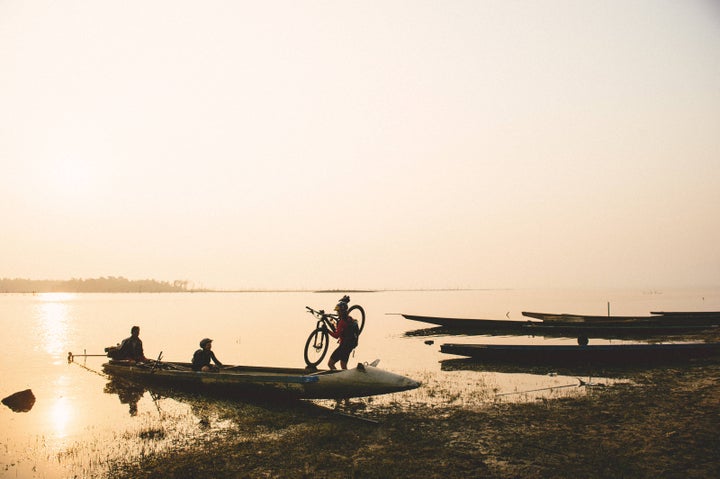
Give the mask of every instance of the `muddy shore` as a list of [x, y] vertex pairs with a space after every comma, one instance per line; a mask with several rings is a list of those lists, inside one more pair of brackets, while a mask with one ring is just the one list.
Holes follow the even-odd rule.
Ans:
[[578, 397], [520, 403], [491, 402], [481, 407], [429, 407], [425, 405], [363, 409], [364, 402], [351, 403], [342, 410], [363, 419], [338, 414], [311, 404], [254, 404], [222, 402], [214, 403], [215, 412], [234, 423], [234, 427], [204, 436], [193, 443], [124, 463], [114, 463], [110, 469], [112, 477], [129, 478], [356, 478], [412, 477], [417, 478], [515, 477], [532, 478], [565, 477], [701, 478], [720, 477], [720, 359], [622, 371], [630, 381], [608, 386], [589, 386], [586, 394]]

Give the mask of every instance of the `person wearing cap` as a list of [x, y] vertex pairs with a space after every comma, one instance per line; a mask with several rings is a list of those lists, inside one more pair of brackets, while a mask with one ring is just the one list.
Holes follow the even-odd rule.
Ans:
[[[222, 364], [216, 357], [214, 353], [211, 349], [212, 345], [212, 339], [205, 338], [200, 341], [200, 348], [194, 354], [192, 360], [192, 369], [196, 371], [201, 371], [205, 372], [210, 371], [217, 370]], [[216, 366], [211, 366], [209, 362], [213, 361]]]

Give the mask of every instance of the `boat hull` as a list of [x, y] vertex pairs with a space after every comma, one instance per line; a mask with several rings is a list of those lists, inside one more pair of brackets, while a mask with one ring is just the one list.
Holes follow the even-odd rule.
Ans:
[[237, 395], [266, 395], [290, 397], [300, 399], [331, 399], [370, 396], [404, 391], [419, 387], [420, 383], [409, 378], [369, 365], [359, 365], [355, 368], [346, 370], [330, 370], [314, 371], [297, 368], [279, 368], [248, 366], [225, 366], [218, 371], [212, 372], [193, 371], [188, 363], [153, 362], [137, 364], [126, 361], [111, 361], [103, 365], [104, 371], [112, 377], [117, 377], [133, 382], [158, 385], [180, 390], [201, 393], [208, 393], [232, 396]]
[[513, 332], [521, 334], [525, 334], [524, 329], [524, 325], [538, 323], [540, 322], [526, 321], [503, 320], [481, 319], [459, 318], [438, 317], [403, 314], [401, 315], [407, 319], [437, 325], [449, 329], [458, 329], [490, 332], [511, 333]]
[[716, 325], [720, 324], [720, 312], [651, 312], [649, 316], [605, 316], [556, 313], [522, 312], [523, 316], [535, 319], [539, 319], [548, 323], [580, 323], [616, 325], [631, 324], [664, 325], [674, 325], [678, 326], [695, 325]]
[[[627, 319], [603, 321], [598, 320], [590, 321], [573, 320], [563, 321], [556, 319], [544, 321], [524, 321], [438, 317], [402, 314], [406, 319], [438, 325], [448, 330], [469, 331], [477, 333], [543, 336], [560, 336], [598, 338], [617, 338], [646, 337], [697, 332], [720, 327], [715, 323], [720, 323], [712, 320], [702, 322], [658, 320], [653, 321], [631, 320]], [[539, 318], [548, 316], [544, 313], [522, 313]], [[559, 317], [562, 315], [550, 315]]]
[[549, 363], [585, 363], [589, 364], [628, 363], [685, 360], [689, 359], [711, 357], [720, 355], [720, 343], [680, 343], [676, 344], [637, 344], [577, 346], [571, 345], [501, 345], [479, 344], [441, 344], [441, 352], [461, 356], [469, 357], [478, 360], [512, 362], [538, 364]]

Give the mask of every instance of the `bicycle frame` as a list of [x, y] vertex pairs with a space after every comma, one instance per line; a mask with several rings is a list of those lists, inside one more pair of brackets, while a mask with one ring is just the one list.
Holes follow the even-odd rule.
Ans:
[[324, 327], [328, 329], [334, 333], [336, 331], [336, 327], [338, 319], [337, 315], [329, 313], [325, 313], [324, 310], [315, 310], [311, 308], [306, 306], [306, 309], [312, 314], [318, 318], [316, 329], [320, 329]]

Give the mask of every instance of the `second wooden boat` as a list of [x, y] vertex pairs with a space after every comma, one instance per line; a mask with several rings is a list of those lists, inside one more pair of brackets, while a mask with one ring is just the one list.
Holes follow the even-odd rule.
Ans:
[[541, 323], [537, 321], [496, 320], [488, 319], [478, 319], [462, 318], [440, 317], [403, 314], [401, 315], [409, 320], [427, 323], [437, 325], [449, 329], [454, 329], [473, 330], [477, 332], [513, 332], [521, 334], [525, 334], [523, 327], [528, 324]]
[[652, 312], [648, 315], [630, 316], [590, 315], [559, 313], [526, 312], [525, 310], [522, 315], [530, 318], [542, 320], [544, 322], [608, 324], [618, 324], [633, 323], [675, 325], [698, 324], [720, 324], [720, 312]]
[[576, 363], [584, 363], [588, 364], [654, 362], [715, 356], [720, 355], [720, 343], [697, 343], [649, 344], [645, 343], [633, 344], [598, 345], [577, 346], [573, 345], [508, 345], [486, 344], [441, 344], [441, 352], [468, 357], [479, 360], [513, 362], [534, 364], [553, 363], [569, 364]]
[[[494, 335], [516, 335], [585, 337], [592, 338], [638, 338], [698, 332], [719, 327], [720, 321], [692, 322], [652, 321], [561, 321], [557, 320], [539, 321], [530, 321], [479, 319], [440, 317], [401, 314], [407, 319], [437, 325], [442, 327], [449, 331], [458, 331]], [[535, 313], [539, 315], [544, 313]]]

